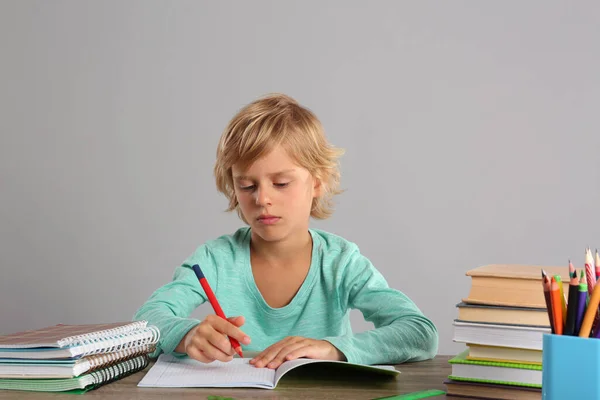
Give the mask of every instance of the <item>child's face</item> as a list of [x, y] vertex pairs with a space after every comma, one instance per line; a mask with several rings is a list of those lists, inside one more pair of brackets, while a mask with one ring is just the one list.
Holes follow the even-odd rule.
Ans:
[[304, 168], [296, 164], [288, 155], [284, 148], [276, 147], [273, 151], [256, 161], [245, 171], [240, 170], [237, 165], [233, 165], [232, 170], [235, 192], [242, 213], [252, 229], [253, 233], [259, 235], [264, 241], [279, 241], [289, 236], [307, 230], [309, 221], [313, 198], [318, 197], [321, 193], [320, 183]]

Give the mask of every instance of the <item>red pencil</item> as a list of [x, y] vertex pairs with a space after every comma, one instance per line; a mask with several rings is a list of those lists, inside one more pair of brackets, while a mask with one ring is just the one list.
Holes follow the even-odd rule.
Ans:
[[[211, 305], [218, 316], [226, 320], [227, 318], [224, 313], [205, 277], [200, 268], [198, 264], [194, 264], [192, 268], [199, 280], [199, 281], [205, 292]], [[230, 342], [233, 348], [239, 356], [243, 358], [242, 350], [240, 344], [235, 338], [229, 337]]]

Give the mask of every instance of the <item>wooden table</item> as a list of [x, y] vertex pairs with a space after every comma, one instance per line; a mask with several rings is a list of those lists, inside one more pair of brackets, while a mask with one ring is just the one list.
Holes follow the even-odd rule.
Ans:
[[[319, 370], [317, 375], [314, 369], [291, 371], [282, 378], [275, 390], [239, 388], [139, 388], [137, 385], [149, 368], [120, 380], [86, 393], [81, 397], [77, 395], [60, 393], [44, 393], [0, 390], [0, 400], [17, 399], [27, 400], [32, 399], [51, 399], [64, 398], [72, 400], [92, 398], [99, 399], [206, 399], [209, 395], [230, 397], [234, 399], [326, 399], [330, 400], [369, 399], [431, 389], [445, 390], [443, 382], [450, 373], [449, 356], [437, 356], [434, 360], [402, 364], [395, 367], [402, 373], [396, 378], [367, 378], [359, 375], [343, 376], [336, 375], [334, 370], [330, 372]], [[445, 395], [431, 398], [433, 400], [444, 399]]]

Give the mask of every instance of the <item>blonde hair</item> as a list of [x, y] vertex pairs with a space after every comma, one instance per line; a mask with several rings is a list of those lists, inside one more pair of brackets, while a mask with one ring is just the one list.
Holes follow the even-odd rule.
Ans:
[[254, 101], [243, 108], [233, 117], [224, 131], [219, 141], [214, 171], [217, 189], [229, 199], [228, 211], [236, 210], [241, 219], [247, 222], [241, 212], [235, 193], [231, 167], [237, 163], [243, 170], [279, 145], [283, 146], [291, 157], [301, 166], [309, 171], [313, 177], [320, 180], [322, 187], [322, 195], [313, 200], [310, 216], [317, 219], [326, 219], [333, 214], [333, 196], [343, 192], [339, 189], [340, 175], [338, 160], [344, 151], [329, 144], [325, 136], [324, 130], [318, 118], [309, 110], [287, 95], [281, 94], [271, 94]]

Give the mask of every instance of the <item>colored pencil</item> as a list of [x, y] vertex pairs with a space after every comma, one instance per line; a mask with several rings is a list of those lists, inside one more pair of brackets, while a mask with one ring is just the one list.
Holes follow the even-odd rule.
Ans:
[[562, 335], [563, 331], [563, 321], [561, 301], [561, 296], [560, 289], [558, 283], [554, 277], [552, 277], [551, 284], [551, 292], [550, 292], [555, 331], [554, 333], [558, 335]]
[[[220, 317], [226, 320], [227, 318], [224, 313], [211, 288], [206, 278], [200, 268], [198, 264], [192, 265], [192, 267], [198, 279], [206, 294], [208, 299], [216, 314]], [[241, 347], [239, 343], [235, 338], [229, 337], [230, 342], [233, 349], [238, 353], [240, 357], [243, 357], [242, 351]]]
[[587, 296], [587, 284], [585, 280], [585, 275], [582, 269], [581, 275], [581, 279], [578, 288], [577, 313], [576, 317], [576, 321], [575, 334], [577, 335], [579, 334], [584, 314], [586, 308]]
[[593, 260], [591, 254], [587, 248], [585, 254], [585, 269], [586, 277], [588, 288], [588, 292], [591, 298], [596, 281], [595, 269], [593, 271]]
[[542, 276], [542, 283], [543, 289], [546, 305], [549, 321], [551, 327], [551, 331], [554, 333], [555, 331], [553, 318], [552, 305], [550, 296], [550, 292], [551, 286], [550, 279], [547, 275], [543, 269], [541, 270]]
[[600, 277], [600, 254], [598, 253], [598, 249], [596, 249], [595, 252], [595, 269], [596, 279], [597, 281]]
[[554, 275], [554, 279], [555, 279], [558, 285], [560, 293], [561, 304], [561, 308], [562, 312], [561, 314], [563, 321], [562, 325], [566, 324], [567, 308], [566, 304], [567, 302], [564, 293], [564, 291], [562, 279], [560, 275]]
[[575, 335], [576, 327], [576, 320], [578, 301], [579, 295], [578, 297], [579, 280], [577, 276], [576, 272], [572, 272], [574, 276], [570, 279], [569, 287], [566, 324], [565, 325], [564, 334], [572, 336]]
[[[589, 337], [592, 326], [597, 313], [600, 299], [600, 285], [596, 285], [589, 300], [587, 308], [584, 315], [579, 334], [579, 337]], [[589, 291], [589, 283], [588, 285], [588, 293]]]

